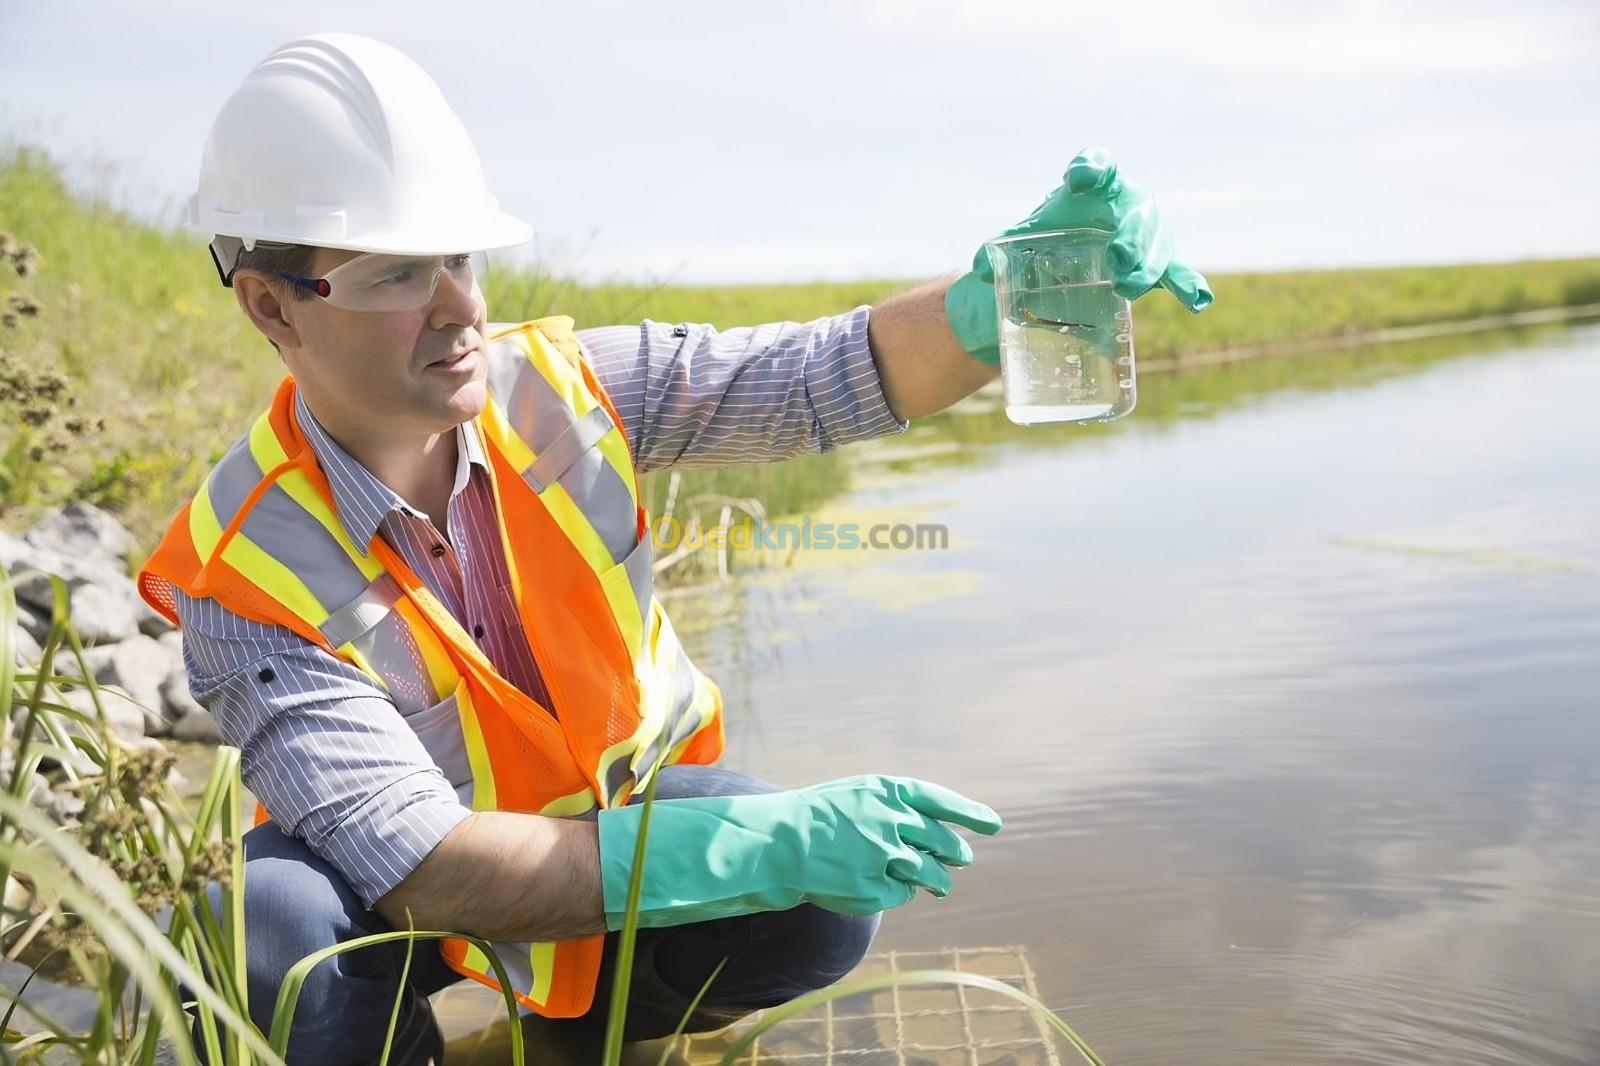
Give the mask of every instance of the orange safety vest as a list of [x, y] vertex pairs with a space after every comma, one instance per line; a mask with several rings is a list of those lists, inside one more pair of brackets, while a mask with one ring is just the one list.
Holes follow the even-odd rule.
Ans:
[[[466, 428], [483, 439], [518, 618], [554, 703], [548, 709], [507, 681], [396, 551], [378, 536], [362, 547], [351, 542], [336, 514], [330, 487], [294, 415], [295, 383], [286, 377], [269, 408], [224, 456], [175, 520], [137, 580], [143, 598], [176, 624], [172, 587], [259, 622], [282, 625], [363, 671], [404, 706], [427, 708], [406, 718], [420, 734], [450, 738], [442, 768], [471, 808], [569, 816], [623, 803], [646, 783], [658, 764], [715, 762], [723, 750], [722, 699], [716, 685], [690, 662], [654, 592], [650, 527], [622, 424], [563, 316], [492, 328], [487, 340], [489, 404]], [[549, 1017], [579, 1017], [591, 1007], [604, 938], [596, 935], [563, 941], [494, 944], [523, 1007]], [[486, 956], [466, 940], [446, 939], [440, 948], [452, 968], [499, 990]]]

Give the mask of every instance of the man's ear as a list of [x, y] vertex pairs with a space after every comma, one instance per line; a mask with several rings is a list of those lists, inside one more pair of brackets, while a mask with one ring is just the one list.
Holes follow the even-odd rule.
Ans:
[[284, 300], [282, 292], [264, 276], [254, 271], [241, 271], [235, 274], [233, 287], [240, 308], [261, 332], [281, 351], [285, 348], [300, 348], [301, 344], [293, 318], [293, 300]]

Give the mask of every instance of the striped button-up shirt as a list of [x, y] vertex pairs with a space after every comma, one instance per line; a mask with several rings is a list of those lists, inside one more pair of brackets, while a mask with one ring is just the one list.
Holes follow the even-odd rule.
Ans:
[[[191, 692], [216, 718], [224, 742], [240, 748], [243, 783], [264, 802], [280, 826], [334, 866], [369, 906], [403, 879], [469, 811], [445, 771], [430, 706], [406, 706], [360, 671], [287, 629], [242, 618], [211, 601], [176, 593]], [[743, 464], [814, 452], [906, 428], [889, 410], [867, 342], [868, 306], [830, 318], [721, 331], [705, 325], [644, 324], [578, 330], [577, 336], [621, 417], [638, 469]], [[316, 420], [301, 398], [296, 413], [331, 487], [336, 512], [352, 542], [365, 546], [376, 532], [395, 549], [467, 630], [506, 679], [548, 705], [538, 667], [517, 625], [483, 452], [475, 435], [457, 430], [457, 469], [443, 532], [347, 453]]]

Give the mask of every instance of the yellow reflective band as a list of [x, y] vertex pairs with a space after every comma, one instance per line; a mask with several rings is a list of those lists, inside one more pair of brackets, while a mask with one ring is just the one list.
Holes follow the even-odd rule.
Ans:
[[539, 497], [568, 538], [596, 573], [604, 573], [613, 563], [610, 551], [598, 533], [562, 485], [558, 482], [546, 489]]
[[531, 450], [510, 425], [498, 401], [491, 396], [480, 417], [486, 438], [498, 447], [519, 474], [532, 465], [535, 457]]
[[548, 1002], [555, 968], [556, 942], [532, 942], [530, 946], [529, 959], [532, 972], [532, 988], [527, 992], [528, 998], [542, 1005]]
[[[298, 576], [287, 567], [263, 550], [240, 531], [231, 538], [221, 555], [224, 560], [253, 584], [295, 614], [309, 626], [318, 627], [327, 619], [329, 612]], [[199, 558], [209, 561], [221, 539], [223, 529], [211, 504], [209, 482], [214, 470], [192, 501], [189, 511], [190, 535]]]
[[619, 427], [605, 434], [597, 445], [608, 463], [614, 468], [627, 488], [631, 504], [637, 508], [637, 488], [624, 434]]
[[463, 681], [455, 690], [459, 717], [473, 781], [473, 797], [472, 806], [475, 811], [497, 810], [497, 791], [491, 762], [469, 686]]
[[[600, 537], [562, 486], [558, 483], [547, 488], [540, 498], [565, 534], [597, 573], [602, 572], [613, 563], [609, 551]], [[480, 417], [487, 437], [499, 447], [520, 475], [535, 461], [536, 456], [509, 425], [499, 404], [492, 399]]]
[[524, 334], [531, 347], [530, 360], [556, 393], [572, 410], [575, 416], [581, 417], [600, 404], [589, 390], [581, 372], [540, 330], [534, 329]]
[[[577, 419], [602, 404], [589, 389], [580, 370], [539, 330], [533, 330], [526, 334], [533, 350], [530, 354], [534, 366], [571, 410]], [[622, 427], [615, 427], [602, 437], [597, 446], [606, 460], [616, 471], [627, 488], [631, 502], [637, 507], [637, 488], [632, 472], [632, 465]]]
[[195, 547], [197, 556], [202, 560], [208, 560], [214, 552], [223, 530], [211, 504], [210, 483], [217, 473], [213, 470], [191, 502], [189, 522], [191, 539]]
[[643, 638], [643, 620], [640, 614], [638, 601], [635, 595], [625, 563], [616, 563], [601, 579], [602, 587], [624, 641], [630, 657], [639, 657]]
[[299, 577], [289, 568], [239, 532], [223, 548], [222, 558], [263, 592], [291, 611], [310, 627], [320, 628], [330, 613]]
[[249, 445], [252, 455], [261, 469], [268, 471], [286, 461], [288, 457], [272, 427], [269, 414], [264, 413], [253, 422], [249, 434]]
[[[366, 546], [356, 547], [349, 538], [333, 509], [320, 495], [302, 470], [294, 468], [278, 478], [276, 485], [323, 526], [369, 582], [383, 572], [381, 564], [374, 558], [366, 554]], [[261, 469], [271, 470], [288, 459], [268, 420], [262, 417], [253, 425], [250, 432], [249, 444], [252, 455]]]
[[401, 596], [395, 603], [393, 608], [401, 617], [413, 638], [435, 693], [442, 699], [449, 693], [455, 691], [460, 681], [460, 675], [438, 635], [424, 620], [415, 604], [407, 596]]
[[379, 671], [375, 668], [361, 651], [355, 647], [353, 643], [347, 642], [336, 649], [337, 653], [350, 661], [379, 685], [387, 693], [390, 689], [386, 680]]
[[586, 787], [580, 791], [553, 800], [543, 806], [537, 813], [544, 816], [555, 817], [570, 817], [584, 813], [596, 806], [595, 796], [592, 788]]
[[495, 976], [493, 968], [488, 958], [478, 946], [469, 942], [463, 942], [467, 948], [463, 961], [466, 966], [476, 972], [482, 973], [493, 979]]

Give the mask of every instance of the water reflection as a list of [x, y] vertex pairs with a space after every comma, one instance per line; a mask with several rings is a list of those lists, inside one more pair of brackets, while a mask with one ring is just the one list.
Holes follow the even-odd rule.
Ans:
[[1591, 472], [1600, 450], [1591, 397], [1600, 394], [1600, 328], [1492, 338], [1461, 338], [1149, 376], [1135, 417], [1109, 426], [1018, 429], [981, 405], [917, 425], [915, 436], [860, 448], [840, 509], [908, 508], [951, 529], [948, 551], [861, 554], [700, 593], [697, 653], [729, 690], [730, 763], [794, 786], [857, 772], [903, 772], [941, 781], [993, 804], [1008, 820], [946, 901], [921, 900], [890, 917], [883, 947], [1026, 943], [1044, 994], [1110, 1062], [1600, 1062], [1593, 1006], [1600, 990], [1600, 734], [1593, 717], [1600, 694], [1600, 494]]

